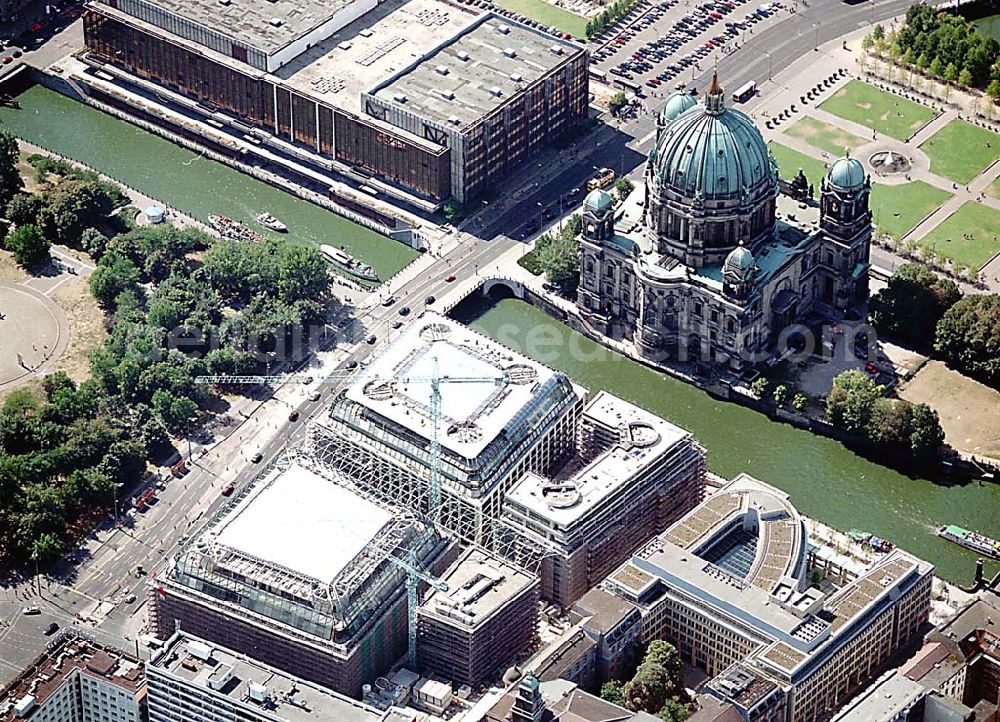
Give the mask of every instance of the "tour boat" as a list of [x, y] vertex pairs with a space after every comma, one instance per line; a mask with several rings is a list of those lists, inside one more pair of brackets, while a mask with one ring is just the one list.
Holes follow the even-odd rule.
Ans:
[[874, 551], [878, 553], [886, 553], [892, 550], [894, 546], [890, 541], [886, 540], [867, 532], [856, 529], [851, 529], [848, 533], [849, 537], [854, 541], [858, 543], [869, 547]]
[[323, 244], [320, 248], [321, 253], [326, 260], [331, 263], [340, 268], [350, 275], [365, 281], [378, 282], [379, 278], [377, 274], [372, 267], [354, 258], [344, 251], [329, 245]]
[[955, 525], [940, 526], [937, 531], [937, 535], [975, 552], [995, 560], [1000, 560], [1000, 542], [977, 532], [967, 530]]
[[260, 234], [246, 226], [230, 218], [220, 215], [209, 215], [209, 224], [224, 238], [240, 241], [251, 242], [259, 242], [264, 239]]
[[288, 228], [287, 225], [271, 214], [265, 212], [256, 216], [256, 221], [263, 226], [271, 230], [278, 232], [287, 232]]

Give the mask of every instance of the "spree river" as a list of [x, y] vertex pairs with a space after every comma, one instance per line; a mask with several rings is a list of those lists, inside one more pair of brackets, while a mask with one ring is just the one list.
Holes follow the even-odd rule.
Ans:
[[349, 253], [373, 266], [381, 278], [388, 278], [418, 255], [409, 247], [229, 167], [41, 86], [33, 86], [19, 96], [20, 109], [0, 107], [0, 123], [23, 139], [88, 165], [148, 195], [203, 221], [212, 213], [230, 216], [264, 233], [272, 234], [257, 225], [253, 219], [259, 212], [270, 212], [290, 226], [288, 236], [294, 240], [344, 247]]
[[[874, 533], [935, 564], [940, 577], [969, 584], [973, 575], [976, 555], [934, 535], [938, 525], [952, 523], [999, 538], [1000, 534], [1000, 485], [974, 482], [956, 486], [939, 485], [923, 478], [911, 478], [861, 457], [834, 440], [770, 420], [762, 414], [735, 404], [717, 400], [698, 388], [645, 367], [590, 340], [522, 301], [508, 299], [489, 305], [468, 300], [454, 314], [478, 330], [565, 373], [594, 393], [603, 388], [662, 416], [693, 433], [708, 452], [709, 466], [714, 472], [728, 479], [744, 471], [787, 492], [800, 512], [843, 531], [855, 528]], [[987, 572], [995, 572], [999, 565], [988, 562]]]

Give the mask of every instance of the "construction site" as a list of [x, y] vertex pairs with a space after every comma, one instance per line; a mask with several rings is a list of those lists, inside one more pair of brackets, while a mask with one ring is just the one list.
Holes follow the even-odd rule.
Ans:
[[[563, 375], [443, 316], [426, 312], [360, 371], [340, 372], [326, 380], [337, 385], [327, 414], [307, 429], [306, 442], [238, 491], [197, 536], [189, 540], [150, 587], [151, 627], [162, 640], [180, 629], [306, 679], [385, 708], [412, 694], [433, 712], [453, 684], [470, 692], [491, 684], [538, 649], [542, 599], [567, 607], [659, 530], [694, 507], [702, 497], [706, 456], [688, 432], [604, 392], [587, 404], [587, 392]], [[525, 506], [537, 485], [545, 490], [547, 514], [506, 516], [505, 509], [516, 496]]]

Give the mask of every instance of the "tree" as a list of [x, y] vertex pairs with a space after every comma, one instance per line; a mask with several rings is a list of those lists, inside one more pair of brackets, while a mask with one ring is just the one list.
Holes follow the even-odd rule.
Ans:
[[621, 682], [617, 680], [610, 680], [602, 685], [599, 695], [601, 699], [616, 705], [623, 706], [624, 702], [623, 686]]
[[64, 546], [63, 542], [54, 534], [49, 532], [44, 532], [34, 539], [31, 545], [31, 556], [32, 560], [38, 563], [47, 563], [56, 560], [62, 553]]
[[560, 234], [541, 248], [538, 254], [538, 263], [549, 282], [558, 287], [561, 293], [568, 295], [575, 293], [579, 278], [579, 242], [574, 238], [568, 237], [568, 234]]
[[867, 435], [869, 421], [876, 401], [882, 397], [884, 388], [861, 372], [854, 369], [843, 372], [834, 378], [833, 387], [827, 398], [827, 415], [833, 425], [852, 433]]
[[667, 699], [660, 711], [656, 713], [657, 717], [665, 722], [683, 722], [688, 719], [691, 713], [691, 705], [684, 703], [678, 696], [674, 696]]
[[87, 228], [81, 233], [79, 244], [82, 250], [94, 259], [99, 260], [105, 252], [109, 243], [109, 239], [98, 228]]
[[9, 202], [23, 189], [23, 181], [17, 166], [19, 159], [19, 151], [16, 138], [12, 133], [5, 131], [0, 131], [0, 216], [4, 216]]
[[792, 401], [792, 405], [794, 409], [801, 412], [807, 407], [809, 402], [809, 398], [806, 394], [802, 393], [796, 393]]
[[624, 200], [634, 189], [634, 185], [632, 181], [625, 177], [620, 177], [615, 183], [615, 190], [617, 195], [620, 200]]
[[883, 26], [879, 23], [880, 24], [876, 24], [873, 30], [872, 35], [875, 40], [883, 40], [885, 37], [885, 31]]
[[909, 448], [911, 428], [911, 405], [904, 401], [885, 398], [879, 398], [873, 403], [868, 429], [868, 435], [871, 440], [879, 444], [890, 446], [897, 446], [904, 445]]
[[638, 667], [632, 680], [625, 684], [623, 689], [624, 707], [634, 712], [643, 711], [653, 715], [662, 708], [673, 691], [673, 687], [669, 675], [663, 666], [655, 663], [645, 662]]
[[875, 44], [875, 40], [870, 33], [863, 38], [862, 43], [862, 48], [865, 53], [867, 53], [872, 50], [872, 49]]
[[784, 405], [788, 400], [790, 392], [787, 386], [782, 383], [775, 388], [773, 396], [775, 403], [779, 406]]
[[767, 391], [769, 384], [769, 380], [762, 376], [760, 376], [752, 382], [750, 389], [755, 398], [759, 399], [763, 399]]
[[944, 65], [939, 56], [935, 56], [931, 62], [928, 69], [930, 74], [938, 78], [942, 78], [944, 71]]
[[6, 210], [6, 217], [17, 226], [32, 224], [36, 224], [39, 211], [41, 210], [43, 204], [41, 198], [37, 195], [20, 192], [13, 196], [8, 203]]
[[963, 68], [960, 72], [957, 78], [957, 81], [960, 86], [967, 88], [973, 86], [973, 77], [971, 73], [968, 68]]
[[626, 106], [628, 102], [624, 92], [618, 92], [609, 100], [608, 105], [609, 112], [614, 116], [617, 116], [621, 111]]
[[939, 276], [920, 264], [908, 263], [901, 266], [890, 279], [886, 287], [872, 298], [870, 304], [870, 316], [872, 323], [879, 332], [896, 337], [906, 344], [919, 347], [931, 345], [937, 323], [948, 309], [961, 298], [961, 292], [953, 281]]
[[975, 378], [995, 388], [1000, 388], [1000, 296], [975, 294], [964, 297], [948, 309], [937, 324], [934, 345], [935, 350], [954, 368]]
[[106, 308], [113, 308], [119, 295], [123, 292], [129, 290], [137, 290], [140, 279], [139, 269], [128, 259], [116, 253], [107, 253], [99, 261], [89, 280], [90, 291], [100, 305]]
[[683, 664], [680, 654], [674, 645], [664, 640], [654, 640], [649, 643], [642, 663], [658, 664], [666, 670], [673, 687], [679, 689], [682, 683], [683, 675]]
[[947, 64], [943, 73], [943, 78], [950, 83], [955, 83], [959, 77], [959, 72], [957, 66], [953, 62]]
[[463, 205], [451, 200], [445, 205], [443, 210], [446, 220], [451, 224], [456, 225], [462, 221], [466, 216], [466, 211]]
[[934, 458], [938, 450], [944, 442], [945, 434], [940, 422], [938, 413], [926, 404], [921, 403], [912, 406], [911, 417], [910, 450], [917, 461], [926, 461]]
[[25, 225], [17, 228], [7, 239], [5, 245], [7, 249], [13, 253], [15, 261], [23, 268], [28, 269], [38, 268], [49, 262], [51, 245], [35, 225]]
[[919, 54], [916, 60], [916, 66], [922, 70], [926, 70], [930, 65], [931, 61], [926, 52]]
[[1000, 103], [1000, 80], [996, 79], [992, 79], [989, 83], [986, 89], [986, 93], [991, 100], [996, 104]]

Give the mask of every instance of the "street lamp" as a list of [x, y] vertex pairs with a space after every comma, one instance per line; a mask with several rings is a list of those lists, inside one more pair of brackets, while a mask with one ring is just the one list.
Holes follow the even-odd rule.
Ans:
[[772, 58], [770, 52], [764, 51], [765, 56], [767, 57], [769, 70], [768, 75], [768, 81], [772, 81]]
[[817, 22], [813, 24], [814, 30], [814, 50], [818, 51], [818, 33], [821, 23], [817, 21]]

